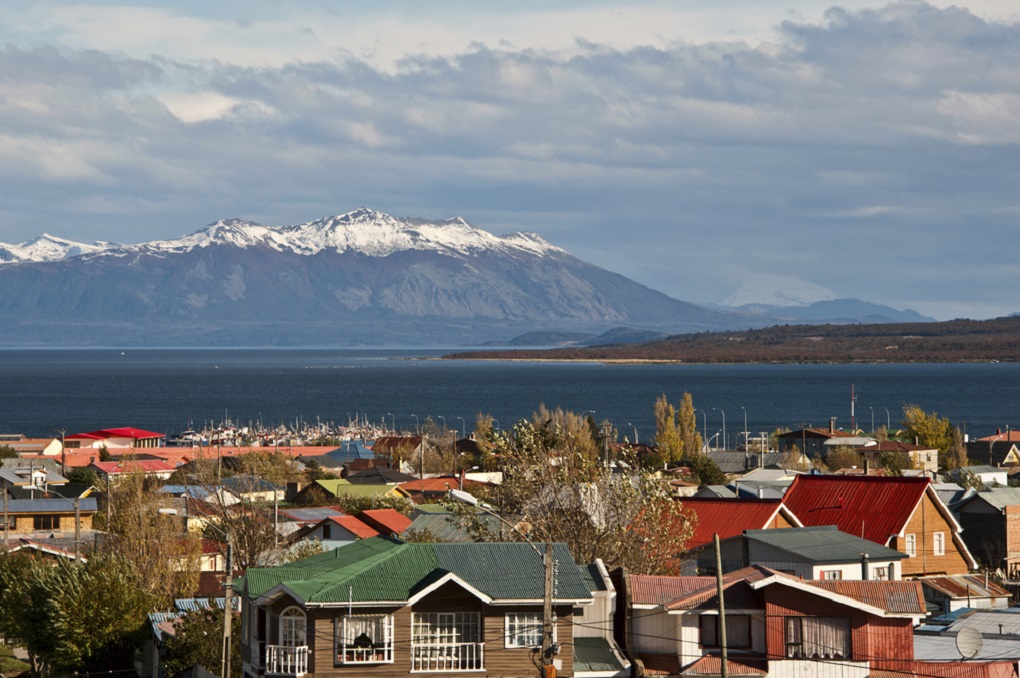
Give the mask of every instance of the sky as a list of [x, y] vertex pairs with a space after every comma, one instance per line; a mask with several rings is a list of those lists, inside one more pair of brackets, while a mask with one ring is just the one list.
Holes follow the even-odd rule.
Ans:
[[0, 242], [18, 244], [45, 233], [74, 240], [131, 243], [179, 237], [221, 218], [238, 217], [278, 227], [367, 207], [401, 217], [462, 218], [490, 232], [533, 231], [578, 257], [683, 300], [704, 304], [765, 302], [783, 296], [805, 300], [854, 297], [943, 319], [996, 317], [1020, 311], [1020, 9], [1015, 0], [903, 3], [742, 0], [514, 1], [393, 0], [375, 3], [318, 0], [122, 1], [5, 0], [0, 6]]

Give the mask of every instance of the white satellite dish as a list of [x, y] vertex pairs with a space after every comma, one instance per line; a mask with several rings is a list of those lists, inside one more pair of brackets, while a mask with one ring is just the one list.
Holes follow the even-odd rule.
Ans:
[[972, 659], [976, 657], [981, 650], [983, 645], [983, 636], [978, 630], [972, 627], [964, 627], [958, 633], [956, 637], [956, 646], [958, 651], [964, 659]]

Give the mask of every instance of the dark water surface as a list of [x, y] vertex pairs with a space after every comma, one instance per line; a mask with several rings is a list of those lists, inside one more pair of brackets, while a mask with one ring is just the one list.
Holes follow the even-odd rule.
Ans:
[[699, 424], [710, 436], [723, 428], [723, 414], [730, 444], [745, 425], [753, 433], [806, 423], [825, 427], [834, 416], [839, 427], [851, 427], [851, 385], [856, 389], [856, 425], [867, 430], [889, 422], [895, 427], [905, 404], [914, 403], [945, 416], [977, 437], [1020, 422], [1020, 363], [864, 365], [622, 365], [416, 360], [407, 358], [437, 356], [452, 350], [286, 349], [144, 349], [0, 350], [0, 432], [44, 436], [119, 426], [133, 426], [172, 434], [228, 417], [236, 422], [346, 421], [358, 412], [376, 422], [395, 420], [398, 428], [411, 429], [428, 415], [453, 427], [471, 429], [476, 412], [491, 413], [504, 428], [532, 413], [540, 403], [581, 412], [594, 409], [598, 420], [607, 418], [632, 439], [635, 426], [642, 442], [654, 434], [653, 403], [664, 392], [676, 403], [685, 390], [693, 394]]

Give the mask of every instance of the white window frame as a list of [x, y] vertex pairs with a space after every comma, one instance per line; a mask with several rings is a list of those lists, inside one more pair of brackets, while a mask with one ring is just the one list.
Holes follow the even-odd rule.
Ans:
[[889, 569], [886, 565], [885, 567], [876, 567], [871, 570], [872, 579], [879, 581], [884, 581], [889, 580]]
[[[392, 614], [358, 614], [341, 616], [335, 619], [334, 653], [336, 658], [335, 665], [368, 664], [385, 664], [394, 662], [393, 652], [394, 640], [394, 619]], [[355, 646], [356, 638], [351, 635], [358, 630], [358, 626], [365, 623], [372, 623], [377, 625], [382, 634], [382, 641], [375, 640], [370, 647], [359, 647]]]
[[[504, 635], [506, 648], [532, 648], [541, 647], [544, 631], [543, 612], [509, 612], [505, 614]], [[556, 643], [557, 633], [555, 622], [552, 626], [553, 643]], [[528, 642], [532, 639], [536, 642]]]
[[843, 578], [843, 574], [842, 570], [824, 570], [820, 571], [820, 576], [821, 580], [833, 581], [842, 580]]
[[910, 557], [916, 557], [916, 535], [912, 533], [905, 535], [904, 544], [904, 552]]
[[292, 606], [282, 611], [279, 616], [279, 645], [287, 648], [303, 647], [307, 646], [307, 615], [300, 607]]
[[933, 556], [945, 556], [945, 532], [935, 532], [933, 535]]
[[483, 619], [480, 612], [438, 612], [416, 613], [412, 614], [411, 629], [411, 672], [455, 672], [484, 671]]

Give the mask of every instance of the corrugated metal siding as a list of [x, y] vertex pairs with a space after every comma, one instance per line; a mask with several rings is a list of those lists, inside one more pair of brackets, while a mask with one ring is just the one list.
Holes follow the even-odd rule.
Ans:
[[630, 575], [629, 580], [632, 602], [634, 604], [662, 604], [714, 584], [716, 578], [695, 576], [683, 577], [644, 575]]
[[838, 581], [813, 581], [809, 583], [818, 588], [840, 594], [869, 605], [894, 613], [901, 613], [925, 615], [926, 611], [921, 584], [917, 581], [862, 581], [840, 580]]
[[707, 544], [712, 541], [715, 534], [723, 539], [741, 534], [743, 530], [754, 529], [761, 529], [767, 526], [781, 504], [781, 500], [702, 498], [694, 497], [681, 500], [682, 505], [697, 515], [696, 531], [688, 543], [688, 549]]

